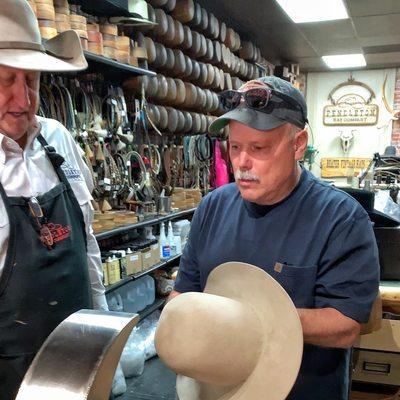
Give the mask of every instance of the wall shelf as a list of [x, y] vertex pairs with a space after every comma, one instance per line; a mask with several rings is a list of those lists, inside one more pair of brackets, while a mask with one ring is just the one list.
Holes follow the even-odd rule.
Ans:
[[104, 240], [113, 237], [127, 233], [129, 231], [153, 225], [183, 217], [193, 214], [196, 208], [191, 208], [189, 209], [170, 213], [166, 215], [161, 215], [138, 222], [138, 223], [116, 228], [111, 230], [96, 234], [95, 236], [98, 241]]
[[108, 17], [117, 16], [131, 16], [128, 10], [128, 0], [75, 0], [74, 3], [81, 5], [83, 11], [89, 14]]
[[174, 256], [173, 256], [168, 259], [154, 265], [148, 269], [140, 272], [136, 274], [127, 276], [120, 281], [114, 284], [106, 286], [106, 294], [110, 293], [115, 290], [134, 280], [139, 278], [152, 272], [156, 270], [169, 265], [180, 258], [182, 254], [178, 254]]
[[143, 310], [139, 312], [139, 320], [143, 320], [144, 319], [151, 314], [156, 310], [163, 306], [165, 303], [167, 298], [166, 297], [164, 298], [156, 298], [154, 302]]
[[[124, 75], [129, 74], [130, 76], [135, 75], [139, 75], [156, 76], [156, 73], [147, 69], [132, 66], [127, 64], [121, 63], [106, 57], [85, 50], [84, 53], [89, 65], [89, 69], [93, 72], [100, 72], [106, 75], [111, 75], [122, 74]], [[88, 71], [83, 71], [86, 73]]]

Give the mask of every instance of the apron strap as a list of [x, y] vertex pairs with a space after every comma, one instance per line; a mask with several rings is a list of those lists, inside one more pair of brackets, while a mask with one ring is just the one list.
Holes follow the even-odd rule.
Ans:
[[44, 149], [49, 159], [53, 166], [58, 177], [59, 177], [60, 181], [64, 183], [68, 189], [71, 189], [70, 184], [68, 180], [65, 175], [64, 171], [62, 170], [61, 166], [65, 161], [65, 160], [61, 155], [57, 153], [54, 147], [49, 145], [45, 139], [40, 133], [37, 137], [38, 140]]
[[9, 205], [8, 197], [3, 186], [1, 182], [0, 183], [0, 194], [2, 198], [5, 205], [6, 209], [8, 209]]
[[[17, 229], [17, 224], [13, 223], [9, 223], [9, 229], [8, 248], [3, 266], [3, 270], [0, 281], [0, 298], [7, 287], [11, 273], [12, 267], [12, 261], [15, 257], [17, 240], [16, 241]], [[11, 215], [11, 207], [9, 199], [1, 182], [0, 183], [0, 195], [3, 201], [9, 220]]]

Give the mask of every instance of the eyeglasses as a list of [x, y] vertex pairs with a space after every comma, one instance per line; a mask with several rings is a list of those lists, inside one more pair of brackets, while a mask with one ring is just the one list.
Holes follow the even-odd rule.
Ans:
[[49, 228], [46, 223], [45, 217], [44, 216], [43, 211], [38, 201], [35, 197], [31, 197], [28, 202], [29, 209], [31, 214], [35, 219], [37, 226], [39, 230], [39, 235], [40, 241], [49, 249], [47, 250], [52, 250], [54, 242], [54, 240]]
[[304, 118], [302, 107], [290, 97], [280, 92], [274, 90], [270, 88], [263, 87], [261, 88], [256, 88], [250, 89], [244, 92], [240, 92], [235, 90], [228, 90], [219, 94], [220, 104], [225, 111], [230, 111], [238, 107], [242, 103], [242, 98], [246, 107], [264, 112], [271, 113], [274, 108], [285, 108], [300, 111]]

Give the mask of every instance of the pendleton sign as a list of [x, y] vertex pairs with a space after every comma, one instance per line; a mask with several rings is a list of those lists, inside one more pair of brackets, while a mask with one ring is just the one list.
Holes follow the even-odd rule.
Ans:
[[[378, 105], [370, 103], [375, 96], [375, 95], [372, 89], [364, 83], [355, 81], [352, 77], [347, 81], [336, 86], [330, 93], [328, 97], [332, 104], [324, 107], [323, 116], [323, 124], [329, 126], [357, 126], [376, 125], [378, 120], [379, 110]], [[366, 89], [369, 93], [369, 97], [365, 98], [359, 94], [350, 93], [342, 95], [339, 99], [335, 100], [334, 95], [339, 89], [346, 86], [358, 86]]]

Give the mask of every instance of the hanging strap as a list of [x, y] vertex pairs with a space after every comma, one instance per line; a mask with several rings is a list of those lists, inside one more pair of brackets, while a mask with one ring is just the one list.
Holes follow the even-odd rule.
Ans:
[[54, 168], [56, 173], [60, 180], [60, 181], [64, 183], [68, 189], [71, 189], [70, 184], [68, 180], [65, 175], [64, 171], [61, 169], [61, 165], [65, 162], [65, 159], [59, 154], [58, 154], [53, 146], [50, 146], [41, 134], [40, 133], [37, 137], [38, 140], [44, 149], [48, 157]]

